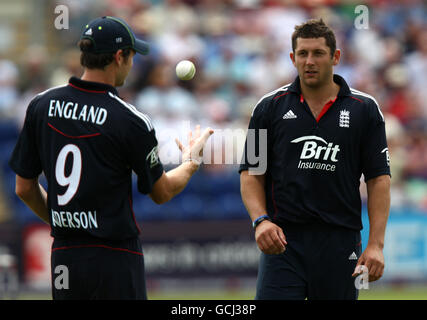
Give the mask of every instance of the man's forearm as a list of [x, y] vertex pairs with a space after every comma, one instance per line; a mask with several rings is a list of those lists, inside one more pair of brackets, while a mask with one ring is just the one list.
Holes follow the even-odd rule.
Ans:
[[[250, 217], [253, 222], [260, 216], [267, 214], [266, 205], [266, 200], [264, 187], [265, 185], [265, 175], [251, 175], [246, 171], [242, 171], [240, 179], [241, 191], [242, 199], [246, 208], [249, 213]], [[255, 227], [255, 239], [260, 250], [266, 254], [278, 254], [283, 253], [286, 249], [287, 241], [282, 229], [278, 225], [267, 220], [263, 220]]]
[[390, 177], [387, 175], [383, 175], [369, 180], [367, 181], [368, 203], [368, 209], [369, 223], [370, 225], [368, 245], [372, 245], [383, 248], [385, 235], [386, 226], [389, 214], [390, 204]]
[[241, 182], [241, 194], [242, 200], [249, 214], [252, 221], [253, 221], [258, 217], [267, 213], [266, 206], [265, 192], [264, 189], [265, 178], [263, 175], [259, 176], [255, 175], [249, 175], [248, 171], [243, 171], [240, 178]]
[[49, 225], [49, 214], [47, 206], [47, 194], [43, 187], [40, 185], [36, 179], [30, 180], [17, 177], [17, 194], [22, 201], [39, 217], [45, 222]]
[[198, 169], [198, 165], [191, 161], [186, 161], [179, 166], [167, 172], [166, 175], [168, 179], [169, 185], [169, 190], [170, 198], [172, 198], [181, 192], [185, 187], [193, 175]]

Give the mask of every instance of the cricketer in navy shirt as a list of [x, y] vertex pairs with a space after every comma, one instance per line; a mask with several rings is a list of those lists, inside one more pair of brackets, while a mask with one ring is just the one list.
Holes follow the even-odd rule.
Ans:
[[249, 170], [252, 174], [265, 174], [265, 186], [266, 202], [268, 214], [273, 221], [283, 222], [308, 223], [322, 222], [356, 230], [362, 229], [361, 213], [360, 180], [363, 173], [365, 181], [381, 175], [390, 175], [389, 156], [386, 138], [384, 117], [376, 100], [369, 95], [349, 87], [343, 78], [334, 74], [333, 79], [340, 87], [337, 97], [326, 106], [316, 120], [302, 96], [299, 77], [293, 82], [265, 95], [254, 108], [249, 125], [249, 132], [245, 147], [245, 153], [239, 171]]
[[157, 142], [154, 128], [150, 119], [146, 114], [140, 112], [132, 105], [119, 98], [116, 88], [107, 84], [86, 81], [72, 77], [67, 85], [54, 88], [37, 95], [29, 104], [24, 125], [11, 159], [10, 164], [13, 170], [22, 177], [30, 179], [44, 172], [49, 183], [48, 194], [48, 205], [52, 237], [74, 239], [89, 236], [106, 239], [125, 239], [137, 237], [140, 232], [132, 207], [132, 171], [136, 172], [138, 190], [144, 194], [150, 193], [155, 183], [161, 176], [164, 170], [157, 151]]

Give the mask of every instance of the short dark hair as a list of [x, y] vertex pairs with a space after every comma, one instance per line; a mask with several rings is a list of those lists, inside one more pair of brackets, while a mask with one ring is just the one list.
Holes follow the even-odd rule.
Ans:
[[[92, 41], [88, 39], [83, 39], [79, 41], [78, 45], [81, 51], [80, 62], [81, 65], [89, 69], [103, 69], [113, 61], [113, 53], [97, 53], [87, 52], [93, 45]], [[123, 57], [127, 60], [132, 50], [130, 47], [123, 49]]]
[[297, 42], [297, 38], [321, 38], [321, 37], [325, 38], [326, 44], [330, 49], [331, 53], [331, 56], [333, 56], [335, 52], [336, 48], [336, 40], [334, 32], [326, 25], [322, 19], [311, 19], [300, 25], [295, 26], [295, 30], [292, 35], [292, 47], [294, 54], [296, 48]]

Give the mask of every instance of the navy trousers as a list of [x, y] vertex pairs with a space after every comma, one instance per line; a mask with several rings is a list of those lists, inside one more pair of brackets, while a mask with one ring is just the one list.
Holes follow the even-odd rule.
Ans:
[[135, 300], [147, 300], [145, 277], [144, 260], [140, 240], [136, 238], [122, 241], [103, 241], [90, 239], [80, 240], [61, 240], [55, 239], [53, 245], [51, 259], [52, 285], [52, 295], [54, 300]]
[[358, 294], [355, 284], [355, 280], [352, 276], [361, 252], [361, 236], [359, 231], [322, 224], [308, 224], [301, 225], [289, 223], [285, 223], [281, 226], [286, 236], [288, 245], [284, 253], [276, 255], [261, 254], [258, 273], [256, 299], [263, 300], [305, 300], [357, 300]]

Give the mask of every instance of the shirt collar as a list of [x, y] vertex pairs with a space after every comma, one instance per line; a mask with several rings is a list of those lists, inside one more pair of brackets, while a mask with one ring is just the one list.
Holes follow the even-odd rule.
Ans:
[[[334, 73], [333, 77], [333, 81], [339, 85], [340, 89], [337, 96], [347, 96], [351, 94], [350, 88], [349, 87], [345, 80], [340, 76]], [[300, 80], [299, 76], [297, 76], [293, 83], [291, 85], [288, 90], [292, 92], [297, 93], [299, 97], [301, 95]]]
[[69, 79], [69, 85], [73, 87], [82, 91], [96, 93], [101, 93], [110, 92], [116, 95], [118, 95], [117, 89], [114, 87], [110, 85], [103, 83], [88, 81], [83, 80], [74, 76]]

